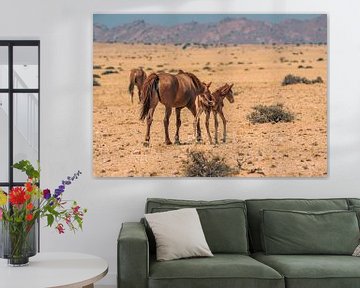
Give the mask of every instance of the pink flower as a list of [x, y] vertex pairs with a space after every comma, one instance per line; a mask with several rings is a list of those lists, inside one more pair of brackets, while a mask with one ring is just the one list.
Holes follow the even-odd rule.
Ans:
[[60, 223], [56, 226], [56, 230], [57, 229], [59, 234], [63, 234], [65, 230], [63, 226], [64, 225]]
[[1, 207], [0, 209], [0, 220], [2, 220], [3, 216], [3, 212]]

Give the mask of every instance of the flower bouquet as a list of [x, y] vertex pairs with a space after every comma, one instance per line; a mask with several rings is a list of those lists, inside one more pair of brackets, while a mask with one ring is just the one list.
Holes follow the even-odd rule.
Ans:
[[53, 192], [49, 189], [42, 190], [38, 185], [40, 178], [40, 169], [35, 169], [29, 161], [23, 160], [13, 165], [13, 167], [27, 174], [28, 179], [23, 187], [12, 187], [7, 195], [0, 187], [0, 224], [1, 228], [0, 249], [0, 257], [8, 259], [8, 264], [16, 266], [28, 264], [29, 257], [36, 255], [36, 224], [39, 218], [46, 218], [47, 226], [54, 227], [60, 235], [65, 232], [66, 226], [71, 231], [82, 229], [83, 219], [86, 209], [81, 209], [79, 205], [74, 201], [68, 201], [63, 199], [63, 194], [67, 186], [77, 179], [81, 174], [80, 170], [72, 176], [67, 177]]

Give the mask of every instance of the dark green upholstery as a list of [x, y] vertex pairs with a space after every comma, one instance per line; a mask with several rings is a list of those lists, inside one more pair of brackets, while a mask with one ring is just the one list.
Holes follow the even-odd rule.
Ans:
[[[149, 239], [143, 223], [123, 223], [118, 240], [118, 288], [250, 288], [360, 288], [360, 257], [328, 255], [266, 255], [262, 253], [254, 253], [251, 257], [240, 253], [224, 254], [216, 253], [214, 257], [186, 259], [162, 262], [156, 262], [149, 254]], [[360, 208], [360, 199], [271, 199], [247, 200], [246, 205], [240, 200], [200, 201], [170, 200], [164, 199], [149, 199], [146, 205], [146, 213], [190, 207], [197, 208], [210, 247], [216, 250], [225, 250], [228, 246], [231, 251], [239, 251], [239, 247], [246, 247], [234, 242], [239, 241], [248, 247], [246, 223], [249, 222], [252, 246], [257, 251], [261, 251], [261, 235], [260, 231], [261, 215], [260, 210], [286, 210], [309, 211], [357, 210], [356, 206]], [[225, 242], [223, 237], [230, 237]]]
[[348, 201], [348, 205], [349, 207], [352, 206], [360, 206], [360, 199], [358, 198], [348, 198], [347, 201]]
[[286, 288], [360, 288], [360, 257], [329, 255], [266, 255], [262, 253], [256, 253], [251, 256], [257, 260], [273, 268], [285, 277]]
[[225, 254], [217, 254], [213, 257], [207, 258], [198, 258], [159, 262], [154, 260], [150, 262], [149, 288], [234, 288], [238, 287], [255, 288], [281, 288], [285, 287], [283, 277], [273, 269], [245, 255]]
[[347, 199], [257, 199], [253, 200], [246, 200], [247, 211], [248, 215], [248, 220], [250, 239], [251, 245], [253, 252], [262, 251], [260, 227], [261, 221], [261, 216], [260, 211], [264, 209], [281, 210], [313, 211], [345, 210], [349, 210], [348, 209]]
[[[149, 213], [163, 212], [176, 209], [185, 208], [197, 208], [204, 234], [210, 249], [214, 253], [235, 253], [248, 255], [249, 251], [248, 247], [247, 216], [245, 202], [240, 200], [227, 200], [205, 201], [173, 200], [175, 199], [153, 199], [155, 198], [147, 200], [146, 212]], [[148, 229], [150, 244], [153, 247], [153, 236]]]
[[360, 235], [357, 217], [355, 212], [346, 210], [340, 211], [312, 212], [287, 211], [281, 210], [262, 210], [262, 233], [264, 248], [266, 254], [301, 254], [299, 255], [312, 254], [341, 255], [352, 255], [359, 242]]
[[353, 206], [353, 205], [349, 207], [350, 210], [355, 212], [357, 216], [359, 228], [360, 228], [360, 205], [358, 206]]
[[118, 255], [118, 287], [125, 288], [148, 288], [148, 274], [149, 252], [147, 236], [145, 230], [144, 225], [140, 223], [123, 223], [118, 239], [117, 247]]

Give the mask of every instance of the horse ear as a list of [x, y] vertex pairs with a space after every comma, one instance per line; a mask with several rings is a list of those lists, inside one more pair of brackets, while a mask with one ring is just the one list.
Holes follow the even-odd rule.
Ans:
[[211, 86], [212, 82], [211, 82], [206, 85], [208, 89], [210, 86]]
[[230, 88], [229, 86], [230, 89], [233, 87], [234, 83], [230, 84]]

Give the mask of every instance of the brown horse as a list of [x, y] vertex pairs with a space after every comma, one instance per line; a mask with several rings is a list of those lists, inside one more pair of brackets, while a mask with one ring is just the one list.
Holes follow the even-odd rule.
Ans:
[[227, 84], [226, 84], [219, 88], [213, 93], [211, 95], [212, 105], [204, 105], [198, 110], [197, 117], [198, 123], [202, 112], [205, 112], [206, 116], [205, 124], [210, 144], [212, 144], [212, 138], [209, 129], [209, 124], [210, 112], [212, 111], [214, 115], [215, 129], [215, 143], [218, 144], [218, 128], [219, 124], [218, 123], [217, 114], [219, 114], [223, 122], [223, 138], [222, 140], [224, 144], [226, 141], [226, 119], [223, 112], [224, 102], [225, 97], [230, 103], [234, 102], [233, 92], [232, 90], [233, 84]]
[[[207, 84], [203, 82], [204, 90], [204, 92], [198, 95], [197, 96], [195, 101], [196, 109], [197, 113], [194, 122], [193, 126], [194, 124], [195, 137], [196, 135], [196, 130], [197, 128], [200, 124], [200, 117], [203, 112], [205, 112], [206, 116], [206, 117], [207, 124], [210, 116], [210, 112], [214, 103], [212, 99], [212, 96], [210, 91], [209, 88], [210, 87], [212, 82], [208, 84]], [[207, 125], [207, 132], [209, 139], [211, 139], [210, 130], [209, 132], [209, 128]]]
[[137, 68], [139, 69], [132, 69], [130, 73], [130, 81], [129, 85], [128, 90], [131, 96], [131, 102], [133, 103], [134, 87], [136, 84], [136, 86], [138, 90], [139, 102], [141, 102], [141, 93], [142, 87], [147, 77], [147, 76], [145, 72], [142, 68]]
[[[176, 108], [176, 126], [175, 143], [180, 144], [179, 131], [181, 124], [181, 111], [184, 107], [188, 108], [195, 117], [196, 115], [196, 109], [195, 102], [196, 96], [204, 91], [204, 87], [196, 76], [191, 73], [180, 71], [182, 72], [176, 75], [165, 73], [152, 73], [145, 81], [142, 91], [142, 96], [143, 98], [140, 119], [144, 121], [146, 117], [147, 129], [145, 139], [145, 145], [149, 143], [150, 139], [150, 129], [153, 119], [153, 115], [156, 107], [159, 102], [165, 106], [164, 126], [165, 130], [165, 143], [169, 145], [171, 143], [168, 130], [170, 116], [172, 112], [172, 108]], [[197, 139], [200, 140], [201, 138], [200, 124], [197, 128]]]

